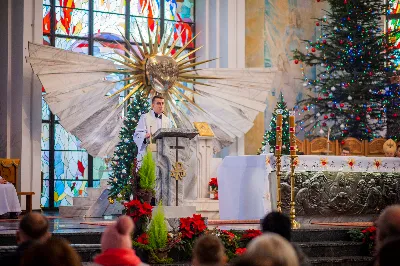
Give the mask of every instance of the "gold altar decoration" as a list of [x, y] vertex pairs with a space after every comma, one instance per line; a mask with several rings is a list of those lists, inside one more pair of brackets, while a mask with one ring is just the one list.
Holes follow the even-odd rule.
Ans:
[[194, 125], [197, 130], [198, 130], [199, 136], [212, 137], [214, 137], [214, 133], [211, 128], [209, 124], [206, 122], [194, 122]]
[[275, 148], [276, 164], [277, 185], [277, 210], [278, 212], [282, 212], [281, 190], [281, 163], [282, 135], [282, 116], [283, 110], [277, 108], [276, 112], [277, 116], [276, 125], [276, 144]]
[[142, 92], [147, 96], [152, 97], [155, 95], [160, 94], [165, 97], [166, 115], [174, 119], [169, 113], [174, 112], [178, 113], [179, 109], [176, 99], [180, 102], [189, 110], [203, 111], [193, 100], [193, 98], [186, 96], [185, 91], [195, 95], [200, 93], [186, 86], [185, 84], [193, 84], [208, 85], [195, 80], [204, 79], [221, 79], [216, 77], [198, 75], [194, 67], [211, 61], [216, 60], [216, 58], [192, 63], [197, 57], [188, 58], [203, 47], [201, 46], [183, 55], [182, 54], [185, 50], [194, 40], [200, 33], [196, 34], [193, 38], [180, 48], [176, 47], [177, 43], [180, 39], [181, 31], [178, 38], [170, 45], [170, 41], [175, 31], [172, 31], [160, 41], [159, 27], [153, 40], [149, 28], [147, 33], [148, 43], [145, 42], [142, 32], [139, 29], [140, 42], [143, 46], [142, 48], [132, 35], [132, 37], [137, 49], [136, 50], [126, 38], [123, 38], [128, 49], [124, 48], [125, 54], [121, 54], [116, 48], [114, 52], [122, 58], [109, 58], [123, 65], [125, 68], [117, 72], [129, 76], [120, 81], [130, 82], [125, 86], [108, 97], [114, 97], [125, 91], [127, 92], [125, 97], [119, 106], [128, 101], [137, 92]]
[[295, 219], [296, 214], [295, 207], [295, 175], [294, 171], [297, 164], [296, 162], [295, 164], [295, 159], [297, 158], [296, 151], [296, 147], [295, 126], [295, 112], [293, 111], [289, 111], [289, 131], [290, 153], [290, 159], [291, 163], [290, 170], [291, 168], [290, 175], [291, 197], [290, 204], [290, 213], [291, 227], [294, 228], [298, 228], [300, 227], [300, 223], [298, 223]]
[[183, 166], [183, 163], [181, 162], [175, 162], [175, 163], [172, 167], [174, 168], [171, 171], [171, 177], [175, 178], [176, 181], [181, 180], [186, 176], [186, 172]]

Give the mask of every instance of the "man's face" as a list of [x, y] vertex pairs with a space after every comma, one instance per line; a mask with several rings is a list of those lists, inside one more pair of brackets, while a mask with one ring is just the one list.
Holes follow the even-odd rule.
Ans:
[[164, 112], [164, 99], [162, 99], [156, 98], [152, 104], [152, 109], [156, 114], [160, 114]]
[[397, 148], [396, 157], [400, 157], [400, 148]]
[[385, 157], [394, 157], [394, 152], [386, 152], [385, 155]]
[[349, 156], [350, 152], [347, 150], [343, 149], [341, 155], [342, 156]]

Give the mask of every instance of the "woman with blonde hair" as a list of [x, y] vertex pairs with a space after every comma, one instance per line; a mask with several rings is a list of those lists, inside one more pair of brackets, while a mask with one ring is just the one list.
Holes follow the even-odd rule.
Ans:
[[267, 256], [274, 260], [278, 265], [285, 266], [298, 266], [299, 264], [297, 256], [295, 251], [291, 244], [287, 240], [280, 236], [276, 234], [272, 233], [266, 233], [254, 239], [248, 244], [246, 254], [250, 257], [255, 259], [259, 257]]

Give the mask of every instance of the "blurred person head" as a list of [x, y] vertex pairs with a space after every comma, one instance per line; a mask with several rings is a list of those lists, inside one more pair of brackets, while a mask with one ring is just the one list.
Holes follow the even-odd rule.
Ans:
[[193, 257], [192, 265], [197, 266], [212, 266], [225, 265], [226, 261], [225, 249], [221, 241], [218, 237], [211, 235], [203, 235], [196, 240], [194, 245], [192, 258]]
[[378, 265], [381, 266], [391, 266], [397, 264], [394, 262], [398, 261], [398, 256], [400, 249], [400, 238], [398, 237], [396, 238], [390, 238], [383, 242], [377, 256]]
[[102, 235], [101, 240], [101, 247], [103, 252], [109, 249], [116, 249], [120, 248], [125, 249], [132, 249], [132, 241], [131, 236], [134, 229], [134, 225], [132, 219], [128, 216], [124, 215], [119, 218], [116, 223], [107, 227]]
[[397, 147], [395, 156], [398, 157], [400, 157], [400, 143]]
[[16, 233], [17, 240], [17, 244], [19, 245], [26, 242], [31, 241], [45, 242], [51, 237], [51, 233], [49, 231], [49, 223], [46, 217], [37, 212], [31, 212], [22, 217], [19, 226], [19, 228]]
[[273, 211], [275, 212], [271, 212], [265, 216], [261, 223], [261, 228], [264, 233], [267, 232], [275, 233], [285, 238], [286, 240], [291, 241], [291, 224], [290, 220], [288, 216], [279, 212]]
[[397, 205], [392, 205], [385, 208], [382, 212], [378, 218], [376, 222], [376, 247], [378, 251], [381, 246], [388, 238], [393, 237], [400, 237], [400, 204], [395, 204]]
[[34, 266], [38, 265], [45, 266], [81, 266], [81, 259], [77, 252], [71, 247], [69, 242], [64, 239], [53, 238], [43, 243], [38, 243], [33, 245], [25, 251], [21, 261], [21, 266]]
[[266, 256], [271, 258], [282, 266], [299, 266], [299, 261], [295, 251], [293, 247], [286, 239], [281, 236], [277, 234], [271, 233], [266, 233], [254, 239], [248, 244], [246, 254], [251, 257]]
[[344, 146], [342, 149], [341, 156], [349, 156], [350, 154], [350, 148], [348, 146]]
[[248, 254], [244, 254], [235, 259], [230, 265], [235, 266], [282, 266], [283, 264], [277, 260], [265, 255], [249, 256]]

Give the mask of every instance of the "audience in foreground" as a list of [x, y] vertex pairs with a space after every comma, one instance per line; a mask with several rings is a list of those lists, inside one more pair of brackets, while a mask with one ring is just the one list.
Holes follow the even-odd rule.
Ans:
[[102, 252], [100, 255], [96, 256], [94, 261], [98, 264], [105, 266], [114, 266], [121, 265], [130, 266], [145, 265], [136, 254], [132, 247], [132, 241], [131, 236], [134, 229], [134, 225], [132, 219], [129, 217], [124, 215], [117, 220], [116, 224], [108, 226], [102, 235], [101, 240], [101, 246]]
[[34, 266], [38, 265], [43, 266], [81, 266], [81, 260], [79, 254], [71, 247], [69, 242], [64, 239], [58, 238], [53, 238], [43, 243], [35, 243], [24, 253], [20, 266]]
[[376, 262], [378, 262], [377, 265], [382, 266], [387, 266], [398, 265], [398, 256], [400, 249], [400, 238], [398, 237], [396, 238], [390, 238], [383, 242], [380, 249], [378, 255], [377, 253], [377, 258]]
[[376, 249], [378, 252], [383, 243], [389, 238], [400, 237], [400, 205], [397, 204], [386, 207], [380, 215], [376, 223]]
[[271, 258], [275, 264], [271, 265], [290, 266], [298, 266], [299, 264], [297, 256], [295, 251], [291, 244], [285, 239], [279, 235], [274, 233], [267, 233], [255, 238], [248, 244], [246, 254], [255, 260], [259, 260], [261, 261], [264, 257]]
[[221, 266], [225, 265], [227, 260], [224, 247], [221, 241], [218, 237], [211, 235], [204, 235], [197, 239], [194, 246], [192, 256], [192, 266]]
[[[289, 217], [279, 212], [271, 212], [266, 215], [262, 221], [261, 226], [262, 232], [264, 233], [268, 232], [275, 233], [281, 236], [290, 242], [291, 240], [291, 223]], [[311, 265], [307, 257], [298, 246], [293, 243], [291, 243], [297, 255], [299, 261], [299, 265], [304, 266]]]
[[18, 246], [16, 252], [13, 253], [0, 259], [0, 265], [19, 265], [22, 257], [24, 253], [32, 244], [37, 243], [43, 243], [47, 241], [51, 236], [50, 232], [48, 231], [49, 227], [48, 219], [39, 213], [35, 212], [32, 212], [27, 214], [21, 219], [17, 233], [16, 232], [17, 244]]

